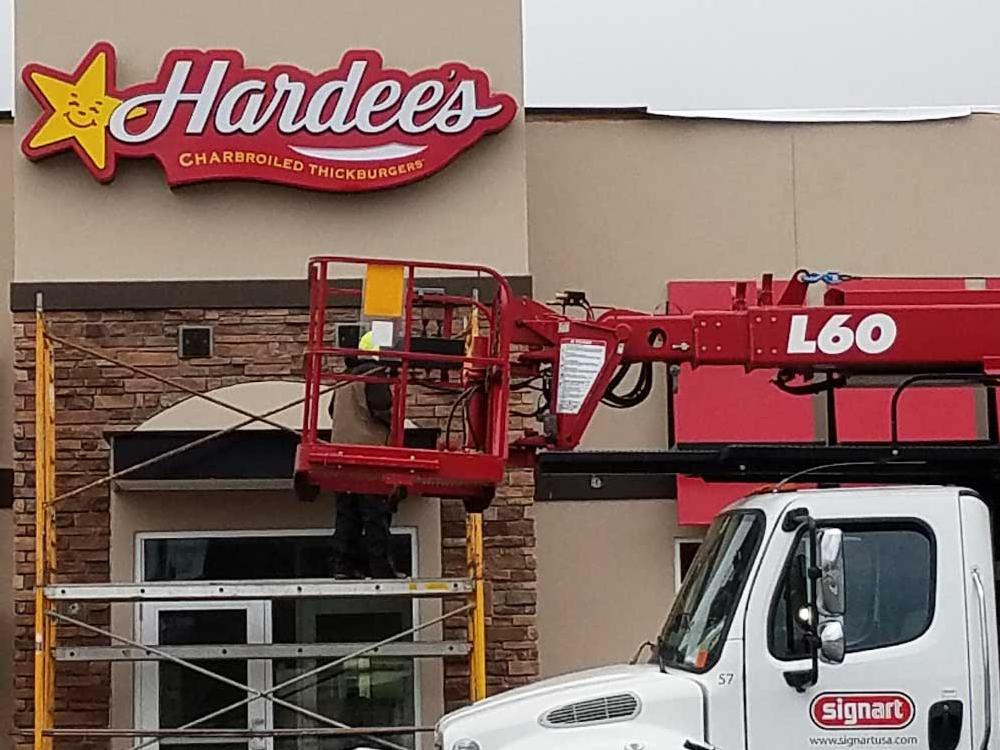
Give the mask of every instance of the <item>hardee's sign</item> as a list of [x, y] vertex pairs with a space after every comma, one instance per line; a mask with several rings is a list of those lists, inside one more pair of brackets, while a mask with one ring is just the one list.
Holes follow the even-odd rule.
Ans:
[[112, 44], [96, 43], [73, 73], [67, 74], [36, 63], [25, 67], [22, 80], [44, 110], [21, 144], [26, 157], [35, 160], [72, 149], [101, 183], [113, 180], [118, 158], [155, 158], [161, 163], [171, 186], [214, 180], [247, 180], [272, 182], [318, 190], [354, 192], [382, 189], [413, 182], [437, 172], [486, 135], [500, 131], [512, 121], [517, 105], [510, 95], [492, 92], [487, 74], [456, 62], [412, 73], [384, 67], [380, 53], [369, 50], [347, 51], [335, 69], [314, 74], [290, 65], [275, 65], [265, 70], [246, 67], [242, 54], [229, 50], [170, 50], [155, 80], [119, 89], [116, 82], [116, 54]]

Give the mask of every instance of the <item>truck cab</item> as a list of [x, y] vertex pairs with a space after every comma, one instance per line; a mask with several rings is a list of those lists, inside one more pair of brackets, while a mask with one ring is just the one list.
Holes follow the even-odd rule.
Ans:
[[716, 518], [664, 623], [649, 663], [607, 667], [558, 677], [493, 697], [443, 717], [434, 737], [440, 750], [547, 750], [564, 747], [579, 750], [709, 750], [889, 746], [926, 750], [979, 750], [1000, 745], [991, 732], [998, 719], [997, 627], [989, 508], [974, 491], [953, 487], [918, 486], [770, 492], [750, 496]]

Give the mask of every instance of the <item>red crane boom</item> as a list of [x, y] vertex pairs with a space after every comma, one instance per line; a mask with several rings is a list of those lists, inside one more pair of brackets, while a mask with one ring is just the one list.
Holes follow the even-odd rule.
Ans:
[[[595, 309], [581, 292], [565, 292], [553, 306], [513, 294], [507, 281], [493, 269], [470, 265], [324, 256], [310, 261], [310, 323], [306, 362], [306, 403], [303, 436], [295, 464], [300, 485], [344, 491], [388, 493], [401, 486], [420, 493], [463, 498], [472, 510], [487, 505], [509, 462], [523, 465], [539, 450], [567, 451], [576, 447], [601, 402], [621, 407], [636, 405], [650, 392], [652, 364], [730, 365], [779, 371], [775, 383], [791, 391], [811, 392], [855, 375], [881, 374], [978, 379], [984, 383], [1000, 370], [1000, 292], [989, 290], [909, 291], [876, 292], [837, 286], [830, 288], [820, 304], [806, 304], [811, 275], [799, 270], [777, 295], [771, 277], [765, 275], [755, 299], [747, 299], [748, 283], [735, 281], [731, 310], [654, 314], [615, 308]], [[383, 352], [384, 373], [360, 377], [390, 382], [395, 394], [392, 433], [387, 446], [356, 446], [328, 443], [320, 426], [322, 391], [359, 378], [342, 372], [341, 357], [364, 353], [329, 343], [331, 314], [352, 306], [371, 321], [380, 316], [364, 315], [370, 297], [378, 300], [393, 327], [395, 343]], [[430, 419], [420, 394], [428, 391], [444, 402], [431, 416], [446, 422], [443, 439], [431, 447], [414, 446], [407, 438], [407, 424]], [[476, 294], [449, 295], [428, 286], [427, 274], [474, 274], [493, 297], [487, 305]], [[540, 396], [533, 413], [539, 427], [508, 435], [512, 395], [527, 389]], [[335, 281], [330, 270], [348, 264], [365, 267], [365, 284]], [[639, 376], [631, 392], [619, 392], [630, 368], [639, 366]], [[463, 341], [460, 349], [428, 344]], [[388, 293], [375, 282], [390, 278]], [[434, 334], [425, 336], [429, 322], [435, 323]]]

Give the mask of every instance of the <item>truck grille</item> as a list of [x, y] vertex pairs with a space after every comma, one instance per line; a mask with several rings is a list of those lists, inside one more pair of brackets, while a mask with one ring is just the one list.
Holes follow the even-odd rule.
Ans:
[[553, 709], [541, 717], [541, 723], [546, 726], [557, 727], [588, 725], [599, 723], [626, 721], [635, 717], [639, 712], [640, 705], [637, 697], [629, 693], [623, 693], [582, 701]]

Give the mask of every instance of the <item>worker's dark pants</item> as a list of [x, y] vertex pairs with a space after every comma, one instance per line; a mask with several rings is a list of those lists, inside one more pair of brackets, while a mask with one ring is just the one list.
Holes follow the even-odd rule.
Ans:
[[384, 496], [347, 493], [339, 493], [336, 498], [336, 515], [333, 542], [335, 559], [364, 569], [368, 563], [390, 561], [391, 542], [390, 529], [392, 510], [390, 500]]

